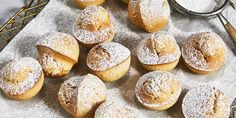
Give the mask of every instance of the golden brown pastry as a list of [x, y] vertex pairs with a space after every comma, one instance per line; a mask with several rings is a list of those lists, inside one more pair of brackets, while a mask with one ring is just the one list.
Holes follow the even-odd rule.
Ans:
[[170, 9], [167, 0], [130, 0], [128, 6], [128, 15], [130, 19], [135, 25], [144, 29], [149, 32], [154, 32], [160, 30], [165, 27], [168, 23], [170, 15]]
[[104, 3], [106, 1], [104, 0], [73, 0], [74, 4], [80, 8], [84, 8], [88, 6], [94, 5], [98, 6]]
[[105, 101], [107, 94], [107, 92], [105, 84], [97, 77], [91, 74], [86, 74], [88, 75], [80, 76], [81, 77], [77, 76], [71, 78], [67, 80], [62, 84], [58, 93], [58, 99], [61, 106], [68, 112], [76, 118], [93, 118], [96, 109], [101, 103]]
[[154, 71], [146, 74], [141, 77], [136, 84], [135, 93], [136, 96], [139, 102], [146, 107], [153, 110], [165, 110], [169, 108], [175, 104], [179, 97], [181, 92], [181, 86], [179, 80], [172, 74], [168, 72], [160, 71]]
[[137, 49], [137, 56], [139, 60], [143, 66], [145, 68], [148, 70], [156, 70], [169, 71], [175, 68], [179, 61], [181, 54], [181, 52], [179, 46], [178, 46], [174, 37], [166, 32], [160, 31], [162, 32], [157, 32], [152, 34], [149, 38], [142, 40]]
[[103, 103], [97, 108], [97, 109], [95, 113], [95, 117], [93, 118], [142, 118], [142, 116], [140, 116], [140, 114], [131, 107], [127, 105], [124, 105], [120, 103], [113, 101], [107, 101]]
[[129, 0], [121, 0], [123, 3], [128, 4], [129, 2]]
[[226, 45], [225, 44], [221, 38], [221, 37], [214, 33], [210, 32], [201, 32], [203, 33], [198, 33], [194, 34], [187, 38], [183, 44], [182, 49], [182, 56], [187, 67], [191, 70], [196, 73], [205, 74], [219, 70], [223, 65], [224, 64], [227, 53]]
[[221, 91], [216, 89], [216, 88], [209, 85], [201, 85], [190, 89], [190, 90], [185, 96], [183, 100], [182, 107], [183, 113], [185, 117], [186, 118], [229, 118], [230, 108], [226, 97]]
[[41, 64], [44, 71], [44, 74], [49, 77], [61, 77], [67, 75], [73, 66], [73, 65], [77, 63], [79, 56], [79, 46], [76, 40], [70, 35], [64, 33], [56, 32], [51, 32], [44, 35], [43, 38], [39, 39], [36, 45], [37, 48], [39, 53], [39, 60]]
[[31, 98], [38, 94], [42, 87], [43, 86], [44, 78], [43, 72], [41, 67], [38, 61], [30, 57], [24, 57], [17, 61], [16, 60], [12, 60], [7, 63], [2, 69], [0, 72], [0, 87], [6, 95], [10, 98], [17, 100], [26, 100]]
[[100, 43], [104, 42], [108, 42], [112, 41], [112, 40], [115, 35], [115, 30], [112, 22], [110, 18], [109, 14], [107, 10], [100, 6], [97, 6], [93, 5], [85, 8], [77, 18], [73, 26], [73, 33], [74, 35], [81, 45], [85, 46], [83, 47], [91, 48]]
[[130, 66], [131, 57], [129, 49], [118, 43], [111, 42], [107, 42], [98, 45], [92, 48], [89, 52], [87, 58], [87, 65], [93, 74], [97, 75], [98, 77], [104, 81], [110, 82], [113, 81], [120, 79], [122, 76], [126, 74]]

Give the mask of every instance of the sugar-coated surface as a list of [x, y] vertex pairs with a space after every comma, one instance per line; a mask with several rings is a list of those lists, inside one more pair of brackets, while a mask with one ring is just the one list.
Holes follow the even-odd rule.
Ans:
[[92, 69], [93, 70], [98, 71], [102, 71], [108, 69], [117, 65], [121, 63], [126, 60], [130, 56], [130, 52], [129, 49], [118, 43], [111, 42], [107, 42], [98, 45], [91, 49], [89, 53], [88, 54], [87, 59], [87, 63], [88, 67]]
[[230, 109], [229, 110], [228, 100], [227, 100], [222, 92], [218, 90], [214, 87], [207, 85], [202, 85], [191, 89], [186, 95], [183, 101], [183, 105], [182, 106], [183, 108], [183, 112], [186, 118], [227, 118], [229, 117]]
[[[6, 64], [6, 66], [2, 68], [2, 69], [0, 72], [0, 88], [6, 93], [12, 95], [19, 95], [24, 93], [28, 90], [32, 88], [38, 81], [39, 80], [42, 73], [42, 69], [40, 65], [37, 60], [34, 59], [29, 57], [26, 57], [19, 60], [12, 60]], [[17, 78], [19, 77], [26, 77], [22, 79], [24, 80], [23, 81], [19, 81], [23, 78]], [[26, 71], [30, 71], [29, 73]], [[24, 74], [21, 73], [26, 73]]]
[[[179, 47], [176, 42], [175, 38], [171, 35], [165, 32], [157, 32], [159, 33], [155, 33], [149, 38], [142, 40], [137, 49], [137, 56], [138, 58], [142, 63], [150, 65], [155, 64], [163, 64], [172, 62], [177, 60], [180, 58], [181, 54]], [[166, 50], [171, 50], [167, 52], [163, 52]]]
[[[150, 34], [133, 25], [131, 21], [128, 18], [126, 5], [118, 0], [107, 0], [103, 5], [109, 12], [112, 20], [117, 28], [117, 32], [114, 41], [120, 43], [130, 49], [132, 58], [129, 72], [122, 78], [118, 81], [110, 83], [105, 83], [108, 89], [107, 101], [113, 100], [120, 103], [125, 103], [132, 106], [141, 114], [146, 118], [160, 118], [164, 117], [175, 118], [184, 118], [181, 106], [183, 97], [189, 88], [206, 83], [215, 86], [223, 92], [227, 97], [230, 103], [234, 100], [236, 93], [236, 87], [236, 83], [235, 79], [236, 75], [236, 59], [234, 54], [236, 50], [235, 44], [228, 36], [218, 19], [204, 20], [206, 19], [194, 19], [181, 15], [173, 10], [171, 16], [168, 26], [163, 30], [168, 32], [174, 36], [181, 48], [182, 40], [187, 38], [191, 34], [201, 31], [213, 31], [220, 35], [227, 45], [228, 51], [228, 56], [225, 65], [221, 70], [216, 73], [208, 75], [197, 75], [189, 71], [181, 60], [177, 67], [172, 72], [180, 81], [183, 89], [178, 102], [168, 110], [159, 112], [146, 109], [139, 103], [135, 97], [134, 92], [135, 85], [139, 77], [140, 77], [147, 72], [141, 67], [136, 55], [137, 47], [142, 40], [150, 36]], [[35, 48], [35, 44], [40, 37], [48, 32], [57, 31], [72, 34], [72, 27], [77, 14], [81, 13], [80, 9], [76, 8], [72, 5], [71, 0], [50, 0], [49, 4], [45, 7], [39, 15], [34, 19], [18, 34], [0, 54], [0, 68], [2, 68], [5, 62], [13, 58], [17, 59], [23, 57], [28, 56], [36, 58], [38, 57], [37, 49]], [[76, 75], [84, 75], [90, 72], [86, 64], [86, 58], [88, 50], [81, 47], [80, 60], [79, 64], [75, 65], [68, 76], [56, 80], [47, 77], [43, 88], [40, 92], [39, 95], [28, 101], [15, 101], [7, 98], [2, 94], [0, 94], [0, 111], [1, 117], [10, 118], [17, 116], [20, 118], [33, 118], [37, 117], [42, 118], [50, 118], [54, 117], [59, 118], [68, 118], [73, 117], [64, 111], [58, 103], [57, 94], [62, 83], [69, 78]], [[236, 22], [233, 22], [236, 18], [232, 9], [229, 6], [223, 14], [235, 25]]]

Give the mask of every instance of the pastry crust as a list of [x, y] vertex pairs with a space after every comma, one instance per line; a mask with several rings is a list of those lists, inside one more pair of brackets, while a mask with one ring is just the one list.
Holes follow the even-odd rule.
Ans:
[[130, 66], [131, 58], [129, 49], [125, 47], [118, 43], [110, 42], [106, 42], [108, 43], [103, 43], [96, 46], [89, 51], [87, 58], [87, 64], [91, 72], [96, 75], [101, 79], [104, 81], [109, 82], [114, 81], [119, 79], [126, 74]]
[[86, 8], [88, 6], [94, 5], [98, 6], [102, 5], [105, 1], [106, 0], [73, 0], [74, 3], [77, 7], [82, 8]]
[[91, 48], [98, 44], [105, 42], [110, 42], [112, 41], [114, 36], [115, 36], [115, 29], [111, 20], [109, 14], [107, 10], [100, 6], [96, 6], [92, 5], [85, 8], [82, 12], [77, 18], [73, 26], [73, 33], [74, 35], [81, 45], [85, 46], [83, 47]]
[[196, 73], [202, 74], [206, 74], [217, 71], [218, 70], [222, 67], [225, 61], [226, 55], [227, 55], [227, 51], [226, 46], [222, 39], [217, 34], [210, 32], [204, 32], [200, 33], [194, 34], [187, 38], [182, 47], [182, 55], [185, 63], [187, 67], [191, 70]]
[[105, 101], [107, 94], [107, 92], [105, 84], [97, 77], [91, 74], [88, 74], [83, 76], [77, 77], [79, 76], [73, 77], [67, 80], [62, 84], [58, 93], [58, 99], [61, 106], [68, 112], [76, 118], [93, 118], [96, 109], [101, 103]]
[[143, 117], [139, 115], [141, 114], [139, 114], [131, 107], [130, 106], [121, 104], [114, 101], [106, 101], [100, 105], [97, 109], [95, 113], [95, 117], [93, 118], [141, 118]]
[[25, 100], [30, 99], [39, 93], [43, 85], [44, 79], [44, 75], [41, 67], [37, 60], [34, 59], [30, 57], [24, 57], [17, 61], [13, 60], [7, 63], [6, 65], [1, 71], [0, 76], [1, 74], [0, 86], [6, 95], [10, 98], [17, 100]]
[[123, 3], [128, 4], [129, 4], [129, 0], [121, 0]]
[[79, 56], [79, 46], [77, 43], [76, 39], [75, 39], [71, 36], [67, 34], [58, 32], [51, 32], [47, 34], [41, 39], [37, 42], [36, 46], [38, 50], [39, 54], [39, 60], [41, 64], [43, 69], [46, 76], [51, 77], [61, 77], [67, 75], [73, 66], [73, 65], [77, 63]]
[[130, 0], [128, 6], [128, 15], [130, 19], [135, 25], [144, 29], [149, 32], [153, 32], [158, 31], [162, 29], [168, 24], [170, 15], [170, 9], [167, 0]]
[[141, 77], [136, 84], [135, 93], [136, 96], [139, 102], [146, 107], [153, 110], [165, 110], [169, 108], [174, 105], [177, 101], [180, 95], [181, 91], [181, 86], [179, 81], [175, 76], [168, 72], [160, 71], [154, 71], [146, 74]]
[[182, 107], [183, 113], [186, 118], [228, 118], [230, 113], [230, 107], [227, 100], [226, 96], [219, 90], [209, 85], [200, 85], [189, 90], [189, 91], [185, 96], [183, 100]]
[[166, 32], [160, 31], [162, 32], [158, 32], [154, 33], [148, 38], [141, 41], [137, 49], [137, 56], [139, 60], [144, 68], [151, 71], [154, 70], [169, 71], [175, 68], [179, 61], [181, 54], [180, 48], [179, 47], [174, 37]]

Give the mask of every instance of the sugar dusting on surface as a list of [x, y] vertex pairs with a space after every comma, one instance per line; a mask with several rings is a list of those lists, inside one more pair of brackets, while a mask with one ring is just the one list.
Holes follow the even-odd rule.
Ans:
[[[128, 18], [126, 6], [122, 2], [114, 0], [108, 0], [102, 5], [111, 13], [111, 19], [117, 28], [117, 32], [114, 41], [122, 44], [130, 49], [132, 57], [130, 70], [122, 79], [112, 83], [106, 83], [108, 90], [107, 102], [113, 100], [117, 102], [130, 105], [136, 109], [143, 117], [154, 118], [170, 117], [168, 118], [184, 117], [181, 110], [181, 105], [184, 94], [192, 87], [206, 83], [215, 86], [224, 92], [224, 93], [229, 99], [230, 104], [236, 96], [235, 90], [236, 86], [235, 77], [236, 61], [234, 53], [236, 49], [232, 40], [228, 38], [227, 34], [221, 25], [217, 18], [207, 21], [200, 19], [194, 19], [183, 16], [172, 10], [171, 18], [168, 26], [164, 30], [172, 34], [180, 45], [181, 46], [183, 39], [187, 38], [190, 34], [201, 31], [213, 31], [219, 34], [227, 44], [229, 54], [225, 65], [219, 72], [208, 75], [197, 75], [192, 73], [186, 68], [181, 60], [177, 67], [171, 72], [178, 77], [182, 85], [183, 91], [177, 103], [173, 107], [168, 110], [159, 112], [145, 109], [141, 104], [137, 102], [134, 92], [135, 85], [139, 77], [147, 72], [142, 68], [137, 60], [136, 55], [137, 47], [141, 40], [146, 39], [150, 34], [134, 26]], [[19, 58], [23, 56], [29, 56], [37, 58], [37, 51], [35, 47], [35, 44], [41, 35], [51, 31], [58, 31], [72, 34], [71, 28], [77, 15], [82, 11], [76, 8], [67, 0], [50, 0], [49, 4], [43, 9], [41, 13], [24, 28], [9, 44], [1, 53], [0, 58], [0, 66], [1, 68], [6, 61], [13, 58]], [[69, 76], [56, 80], [47, 79], [43, 88], [40, 92], [39, 95], [28, 101], [14, 101], [9, 99], [4, 96], [0, 95], [0, 106], [4, 109], [0, 109], [1, 116], [5, 118], [10, 118], [14, 115], [15, 116], [31, 118], [39, 117], [50, 118], [54, 117], [61, 118], [67, 118], [72, 117], [62, 109], [57, 100], [57, 95], [61, 83], [68, 78], [75, 75], [85, 75], [89, 72], [85, 64], [85, 60], [87, 52], [84, 48], [80, 55], [82, 58], [81, 62], [73, 68]], [[228, 7], [225, 12], [226, 16], [234, 16], [229, 18], [230, 21], [234, 21], [235, 16]]]
[[[176, 41], [173, 36], [165, 32], [160, 32], [152, 34], [151, 38], [149, 38], [142, 40], [137, 49], [137, 56], [140, 61], [145, 64], [163, 64], [172, 62], [177, 60], [180, 58], [181, 54], [179, 47], [176, 42]], [[171, 51], [166, 52], [164, 51], [169, 50]]]
[[[34, 87], [37, 82], [38, 82], [40, 78], [42, 73], [42, 69], [40, 65], [37, 60], [34, 59], [29, 57], [25, 57], [17, 61], [18, 60], [13, 60], [6, 64], [6, 66], [2, 68], [1, 72], [0, 73], [0, 88], [6, 93], [12, 95], [19, 95], [24, 93], [28, 90]], [[16, 78], [20, 76], [21, 77], [27, 77], [25, 78]], [[19, 79], [24, 79], [23, 81], [19, 81]], [[28, 74], [26, 76], [23, 74], [22, 73]], [[27, 72], [28, 70], [29, 72], [29, 73]]]
[[[204, 117], [208, 118], [221, 117], [228, 118], [230, 110], [229, 107], [228, 102], [226, 98], [222, 92], [218, 90], [214, 87], [207, 85], [201, 85], [190, 90], [186, 95], [183, 101], [183, 106], [182, 104], [183, 110], [183, 112], [186, 118], [200, 118]], [[216, 116], [219, 115], [221, 116]]]
[[121, 63], [126, 60], [130, 56], [130, 52], [128, 48], [125, 47], [118, 43], [111, 42], [107, 42], [98, 45], [91, 49], [89, 53], [88, 54], [87, 59], [87, 63], [88, 67], [94, 70], [98, 71], [102, 71], [115, 66]]

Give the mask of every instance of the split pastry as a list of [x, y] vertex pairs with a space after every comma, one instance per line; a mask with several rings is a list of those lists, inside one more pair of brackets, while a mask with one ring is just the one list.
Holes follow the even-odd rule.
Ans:
[[86, 74], [88, 75], [80, 76], [81, 77], [77, 76], [71, 78], [67, 80], [62, 84], [58, 93], [58, 99], [61, 106], [68, 112], [76, 118], [93, 118], [96, 109], [101, 103], [105, 101], [107, 94], [107, 90], [105, 84], [97, 77], [91, 74]]
[[38, 61], [30, 57], [25, 57], [18, 60], [12, 60], [7, 63], [2, 69], [0, 72], [0, 87], [6, 95], [10, 98], [17, 100], [26, 100], [31, 98], [38, 94], [41, 89], [43, 85], [44, 80], [44, 76], [43, 71]]
[[203, 74], [205, 74], [219, 70], [223, 65], [224, 64], [227, 53], [226, 45], [225, 44], [219, 35], [216, 34], [211, 32], [201, 32], [203, 33], [198, 33], [194, 34], [187, 38], [183, 44], [182, 49], [182, 56], [187, 67], [191, 70], [196, 73]]
[[79, 54], [79, 46], [76, 40], [70, 35], [64, 33], [56, 32], [51, 32], [46, 34], [40, 39], [38, 41], [36, 44], [39, 54], [39, 61], [43, 69], [46, 76], [49, 77], [62, 77], [68, 74], [72, 67], [78, 62]]

